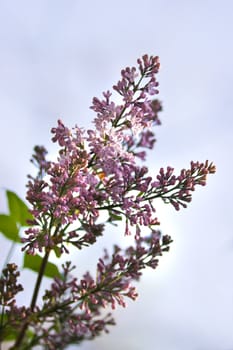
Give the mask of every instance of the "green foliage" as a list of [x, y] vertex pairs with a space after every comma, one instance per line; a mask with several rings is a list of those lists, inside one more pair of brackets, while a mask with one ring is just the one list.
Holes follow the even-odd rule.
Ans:
[[0, 214], [0, 232], [8, 239], [12, 241], [20, 243], [19, 231], [22, 226], [28, 226], [28, 220], [32, 220], [33, 218], [29, 211], [27, 206], [14, 192], [7, 190], [6, 193], [9, 211], [9, 215], [4, 214]]
[[[24, 260], [23, 267], [34, 271], [35, 272], [39, 272], [43, 259], [43, 258], [38, 255], [30, 255], [26, 253], [24, 255]], [[50, 262], [47, 262], [44, 274], [44, 276], [51, 278], [58, 277], [60, 277], [60, 274], [58, 269], [56, 265]]]
[[11, 341], [15, 339], [17, 335], [18, 332], [17, 331], [14, 327], [7, 322], [8, 320], [8, 318], [6, 314], [4, 314], [2, 318], [3, 324], [3, 326], [0, 326], [0, 340], [3, 341], [1, 340], [7, 341]]
[[60, 258], [61, 254], [62, 256], [61, 249], [59, 247], [55, 246], [53, 249], [54, 252], [57, 258]]
[[[7, 314], [3, 314], [2, 316], [1, 314], [1, 321], [2, 325], [0, 325], [0, 341], [8, 342], [16, 339], [18, 334], [18, 330], [17, 327], [16, 327], [9, 322], [9, 317]], [[27, 339], [29, 340], [33, 338], [34, 334], [31, 330], [27, 330]]]
[[118, 215], [111, 211], [109, 211], [109, 215], [108, 222], [115, 226], [116, 226], [118, 225], [114, 222], [117, 221], [122, 221], [122, 216], [120, 215]]
[[33, 217], [29, 212], [29, 210], [27, 206], [14, 192], [7, 190], [6, 195], [7, 195], [9, 212], [10, 212], [10, 216], [21, 226], [28, 226], [28, 220], [32, 220], [34, 218]]
[[15, 242], [20, 242], [19, 231], [19, 230], [15, 221], [10, 215], [0, 214], [0, 232], [7, 238]]
[[121, 215], [117, 215], [112, 212], [109, 212], [109, 215], [112, 221], [121, 221], [122, 220], [122, 216]]

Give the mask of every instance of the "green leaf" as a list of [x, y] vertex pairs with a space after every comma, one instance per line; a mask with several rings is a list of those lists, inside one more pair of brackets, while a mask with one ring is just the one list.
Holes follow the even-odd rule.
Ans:
[[122, 219], [121, 215], [117, 215], [112, 212], [109, 212], [109, 214], [110, 218], [109, 216], [110, 221], [121, 221]]
[[20, 242], [19, 231], [17, 225], [15, 221], [11, 216], [3, 214], [0, 214], [0, 232], [7, 238], [11, 240], [16, 242]]
[[18, 330], [14, 329], [16, 328], [10, 325], [6, 325], [8, 326], [1, 328], [3, 329], [0, 329], [2, 337], [3, 337], [4, 341], [11, 341], [16, 339], [17, 337], [18, 332], [16, 331]]
[[10, 214], [14, 219], [14, 220], [22, 226], [28, 226], [27, 220], [32, 220], [33, 218], [33, 216], [31, 215], [27, 206], [14, 192], [7, 190], [6, 192], [8, 201], [8, 205]]
[[[0, 342], [2, 341], [6, 342], [8, 341], [12, 341], [16, 339], [21, 327], [19, 323], [17, 326], [14, 324], [12, 326], [10, 318], [8, 315], [9, 314], [4, 313], [3, 315], [1, 314], [2, 325], [0, 327]], [[30, 330], [27, 330], [26, 334], [27, 338], [27, 340], [32, 338], [34, 334], [35, 333]]]
[[11, 326], [11, 327], [7, 325], [6, 327], [1, 327], [0, 330], [1, 339], [5, 341], [4, 342], [12, 341], [16, 339], [17, 335], [17, 331]]
[[[37, 255], [30, 255], [26, 253], [25, 252], [24, 258], [24, 262], [23, 267], [26, 268], [33, 270], [35, 272], [39, 272], [43, 259], [41, 256]], [[51, 278], [56, 277], [60, 277], [60, 274], [58, 269], [56, 265], [48, 261], [45, 269], [44, 276]]]

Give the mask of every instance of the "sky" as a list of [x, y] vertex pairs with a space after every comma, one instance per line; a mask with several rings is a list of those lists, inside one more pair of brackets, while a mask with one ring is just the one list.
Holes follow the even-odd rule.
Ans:
[[[59, 117], [70, 127], [76, 124], [86, 128], [92, 127], [93, 112], [89, 109], [93, 96], [98, 97], [119, 80], [121, 68], [135, 65], [137, 58], [146, 53], [160, 56], [161, 68], [159, 75], [160, 93], [159, 97], [163, 104], [162, 125], [156, 129], [157, 143], [155, 149], [149, 156], [148, 166], [155, 174], [161, 166], [173, 166], [177, 171], [188, 166], [191, 160], [213, 160], [217, 167], [217, 173], [209, 178], [207, 186], [196, 191], [188, 208], [177, 213], [171, 208], [158, 203], [157, 210], [163, 233], [171, 235], [174, 240], [169, 253], [161, 259], [159, 267], [156, 271], [147, 271], [138, 286], [140, 296], [136, 302], [129, 302], [127, 309], [116, 309], [117, 326], [112, 328], [110, 334], [102, 336], [93, 342], [87, 342], [80, 346], [81, 350], [101, 350], [121, 348], [131, 350], [233, 350], [233, 283], [232, 276], [233, 256], [232, 199], [233, 192], [231, 181], [232, 171], [233, 126], [232, 115], [233, 105], [232, 92], [233, 72], [232, 68], [233, 56], [232, 40], [233, 26], [233, 2], [229, 0], [171, 0], [117, 1], [39, 0], [0, 1], [0, 114], [1, 126], [0, 149], [1, 168], [0, 175], [0, 210], [5, 210], [4, 188], [11, 189], [24, 199], [26, 176], [32, 169], [29, 161], [35, 144], [45, 145], [52, 156], [55, 148], [50, 141], [50, 131]], [[101, 243], [110, 246], [114, 241], [123, 242], [125, 238], [121, 231], [109, 232]], [[88, 266], [89, 255], [75, 258], [82, 268]], [[27, 271], [25, 279], [34, 279]], [[97, 250], [92, 256], [98, 258]]]

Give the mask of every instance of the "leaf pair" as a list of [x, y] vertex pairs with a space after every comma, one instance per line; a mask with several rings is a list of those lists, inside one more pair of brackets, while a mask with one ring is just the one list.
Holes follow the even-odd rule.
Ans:
[[28, 209], [26, 205], [14, 192], [7, 190], [6, 193], [9, 211], [9, 215], [4, 214], [0, 214], [0, 232], [8, 239], [15, 242], [20, 243], [20, 239], [19, 232], [21, 227], [28, 226], [28, 220], [32, 220], [33, 218]]
[[[28, 220], [33, 220], [33, 217], [29, 210], [27, 206], [14, 192], [7, 190], [6, 192], [9, 215], [4, 214], [0, 214], [0, 231], [6, 238], [10, 240], [14, 243], [20, 243], [21, 241], [19, 233], [21, 228], [28, 226]], [[26, 253], [24, 253], [23, 267], [31, 270], [35, 272], [39, 272], [43, 258], [39, 255], [29, 255]], [[56, 265], [48, 261], [44, 274], [45, 276], [51, 278], [55, 276], [60, 276], [59, 271]]]

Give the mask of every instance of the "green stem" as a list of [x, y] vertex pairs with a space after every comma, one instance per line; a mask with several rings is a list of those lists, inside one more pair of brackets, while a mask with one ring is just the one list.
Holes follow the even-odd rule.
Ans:
[[[30, 307], [33, 312], [34, 307], [35, 307], [39, 291], [41, 283], [44, 273], [48, 260], [50, 252], [50, 250], [46, 251], [46, 252], [41, 265], [40, 268], [37, 279], [33, 294], [30, 306]], [[16, 340], [14, 346], [10, 349], [14, 350], [19, 349], [19, 347], [21, 344], [24, 338], [26, 332], [29, 325], [29, 323], [27, 320], [23, 325], [19, 334]]]
[[50, 252], [50, 250], [46, 251], [46, 252], [42, 262], [38, 276], [34, 290], [34, 292], [32, 298], [30, 308], [31, 306], [32, 312], [36, 304], [36, 302], [38, 295], [41, 283], [44, 273], [48, 260]]
[[[30, 307], [32, 311], [34, 310], [38, 296], [42, 280], [48, 260], [50, 252], [50, 249], [47, 249], [41, 264], [37, 279], [32, 297]], [[29, 321], [26, 321], [23, 325], [14, 345], [11, 349], [12, 350], [18, 350], [23, 340], [28, 327], [30, 323]], [[53, 224], [53, 217], [51, 217], [51, 219], [49, 227], [49, 232], [51, 232]], [[58, 224], [54, 233], [55, 237], [59, 230], [61, 225], [59, 224]]]

